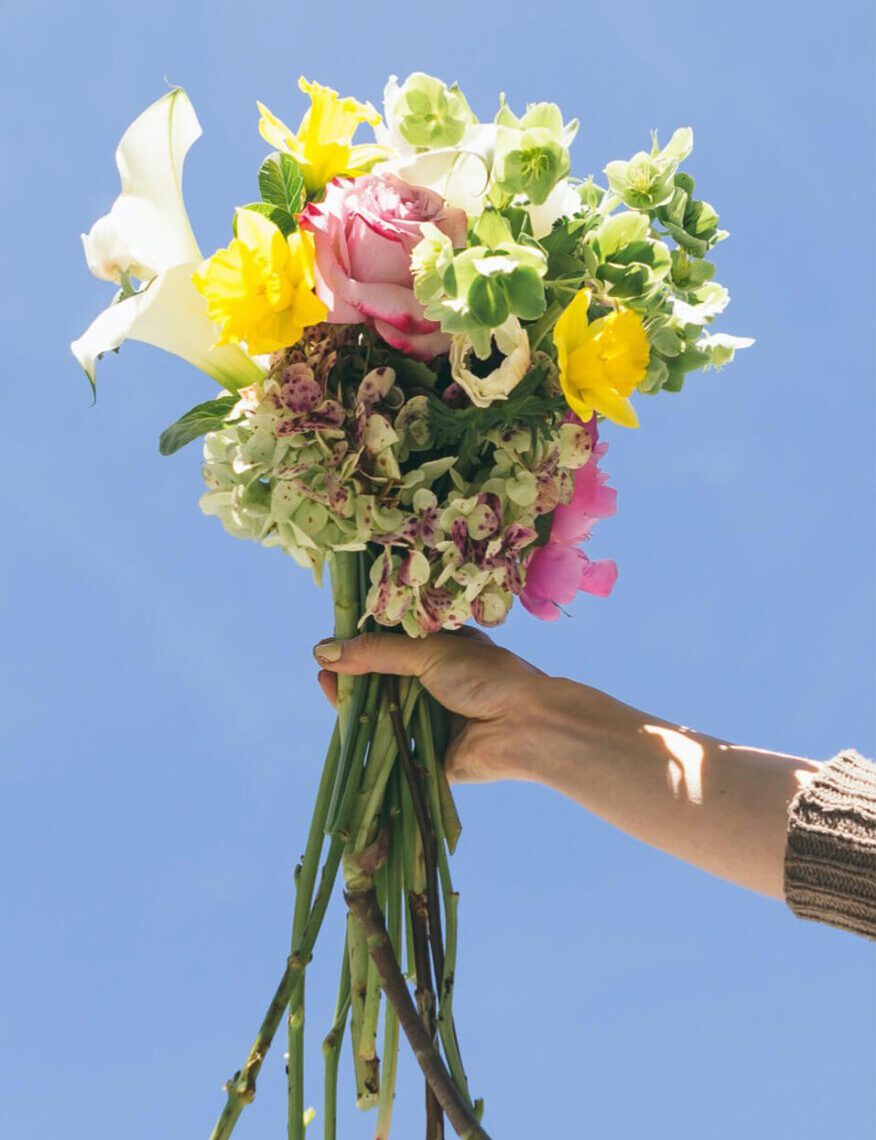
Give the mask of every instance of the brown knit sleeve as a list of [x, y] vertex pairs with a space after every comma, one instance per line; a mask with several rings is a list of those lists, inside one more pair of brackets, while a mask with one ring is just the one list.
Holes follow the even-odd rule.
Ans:
[[797, 916], [826, 923], [876, 939], [876, 766], [852, 750], [847, 749], [822, 766], [813, 781], [796, 795], [789, 807], [789, 823], [785, 859], [785, 894], [788, 905]]

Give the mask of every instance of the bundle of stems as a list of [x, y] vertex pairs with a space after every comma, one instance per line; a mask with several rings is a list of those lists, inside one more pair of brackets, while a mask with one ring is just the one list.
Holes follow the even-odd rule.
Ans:
[[[339, 870], [343, 870], [347, 920], [335, 1017], [323, 1044], [324, 1072], [323, 1139], [337, 1140], [338, 1063], [348, 1020], [358, 1107], [376, 1110], [374, 1140], [389, 1138], [394, 1103], [400, 1030], [404, 1031], [425, 1078], [425, 1140], [443, 1140], [445, 1116], [463, 1140], [489, 1140], [480, 1122], [483, 1106], [470, 1095], [452, 1012], [457, 940], [457, 902], [448, 861], [461, 830], [441, 760], [447, 735], [447, 715], [414, 678], [369, 675], [338, 678], [338, 716], [324, 765], [303, 858], [296, 869], [291, 948], [283, 974], [245, 1062], [226, 1084], [227, 1099], [210, 1140], [228, 1140], [245, 1106], [254, 1099], [259, 1071], [284, 1016], [288, 1033], [287, 1090], [288, 1140], [305, 1140], [305, 977]], [[346, 639], [359, 633], [372, 557], [366, 552], [336, 552], [331, 567], [336, 639]], [[376, 1046], [384, 997], [382, 1057]]]

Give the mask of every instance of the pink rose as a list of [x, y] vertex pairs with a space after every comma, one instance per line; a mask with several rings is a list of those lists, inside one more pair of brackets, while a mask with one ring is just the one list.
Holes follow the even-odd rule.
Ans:
[[367, 323], [392, 346], [425, 362], [450, 349], [450, 337], [441, 332], [438, 324], [426, 319], [413, 291], [410, 254], [422, 238], [421, 223], [430, 222], [446, 234], [457, 248], [466, 245], [467, 221], [464, 211], [448, 207], [438, 194], [389, 175], [365, 175], [354, 180], [336, 179], [327, 186], [324, 201], [309, 204], [301, 215], [301, 225], [315, 234], [316, 292], [329, 308], [328, 321], [343, 324]]
[[596, 519], [610, 517], [616, 511], [616, 491], [605, 486], [608, 477], [597, 465], [607, 449], [606, 445], [599, 445], [595, 416], [586, 426], [591, 436], [592, 450], [590, 461], [574, 473], [574, 490], [570, 503], [557, 506], [552, 517], [551, 532], [547, 543], [534, 549], [527, 560], [525, 582], [521, 597], [524, 607], [542, 620], [556, 620], [561, 612], [560, 607], [573, 601], [578, 590], [607, 598], [617, 579], [617, 565], [611, 560], [591, 561], [576, 544], [589, 536]]

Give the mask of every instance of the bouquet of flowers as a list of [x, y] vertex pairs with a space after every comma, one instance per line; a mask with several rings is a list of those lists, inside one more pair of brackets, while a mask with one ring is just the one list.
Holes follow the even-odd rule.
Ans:
[[[235, 210], [229, 245], [204, 259], [181, 198], [183, 162], [201, 128], [185, 92], [174, 88], [130, 125], [116, 152], [122, 194], [83, 239], [90, 270], [120, 287], [112, 303], [71, 347], [93, 385], [97, 359], [131, 338], [162, 347], [192, 362], [221, 385], [219, 393], [184, 414], [160, 436], [163, 455], [204, 436], [202, 511], [219, 518], [229, 533], [281, 549], [320, 579], [328, 566], [338, 639], [382, 626], [410, 637], [503, 621], [516, 597], [536, 617], [554, 621], [579, 590], [606, 597], [618, 574], [613, 561], [590, 559], [579, 546], [616, 506], [601, 465], [603, 424], [638, 426], [633, 396], [680, 391], [689, 372], [723, 366], [751, 340], [706, 331], [730, 299], [706, 255], [727, 235], [681, 165], [693, 148], [690, 128], [604, 169], [606, 183], [572, 178], [569, 149], [579, 127], [551, 103], [533, 104], [518, 116], [501, 96], [493, 121], [479, 122], [459, 87], [418, 72], [385, 86], [382, 117], [372, 106], [302, 79], [299, 86], [310, 101], [296, 132], [259, 103], [261, 134], [272, 150], [258, 171], [259, 199]], [[447, 714], [412, 678], [339, 678], [339, 707], [303, 857], [297, 868], [291, 947], [282, 978], [248, 1057], [231, 1079], [213, 1140], [227, 1138], [255, 1090], [257, 1075], [281, 1021], [288, 1032], [288, 1135], [300, 1140], [311, 1117], [303, 1099], [305, 976], [338, 873], [342, 870], [348, 915], [335, 1020], [325, 1040], [324, 1137], [335, 1138], [339, 1050], [349, 1016], [358, 1106], [376, 1109], [375, 1138], [389, 1136], [401, 1026], [426, 1077], [426, 1140], [443, 1136], [445, 1114], [460, 1137], [485, 1137], [482, 1102], [471, 1097], [452, 1012], [458, 926], [449, 862], [461, 829], [440, 759], [449, 731]], [[374, 140], [353, 144], [359, 126], [372, 127]]]

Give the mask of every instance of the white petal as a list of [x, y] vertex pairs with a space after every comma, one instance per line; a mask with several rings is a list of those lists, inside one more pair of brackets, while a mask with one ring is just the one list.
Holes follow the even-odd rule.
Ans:
[[475, 406], [485, 408], [498, 399], [506, 399], [528, 371], [531, 357], [528, 336], [516, 316], [511, 316], [501, 325], [491, 331], [497, 347], [506, 359], [486, 377], [479, 377], [468, 368], [467, 364], [472, 348], [471, 340], [464, 334], [452, 336], [450, 354], [451, 372], [454, 380], [463, 388]]
[[715, 282], [708, 282], [695, 291], [694, 296], [700, 299], [692, 305], [677, 298], [673, 299], [673, 316], [683, 324], [693, 324], [704, 325], [723, 312], [729, 303], [730, 297], [728, 290], [723, 286]]
[[122, 191], [109, 213], [97, 223], [92, 232], [99, 227], [102, 245], [125, 251], [131, 262], [124, 268], [142, 279], [148, 279], [175, 265], [200, 261], [202, 256], [193, 234], [183, 200], [182, 181], [184, 159], [193, 142], [201, 135], [201, 129], [190, 101], [183, 89], [175, 89], [147, 108], [127, 129], [116, 150], [116, 163], [121, 179]]
[[718, 333], [714, 334], [703, 334], [696, 343], [697, 347], [702, 348], [721, 347], [735, 350], [750, 347], [755, 343], [755, 338], [733, 336], [729, 334]]
[[529, 215], [534, 237], [538, 240], [550, 233], [555, 222], [561, 217], [574, 215], [582, 210], [581, 198], [567, 179], [563, 179], [554, 188], [542, 204], [537, 206], [529, 204], [525, 207]]
[[148, 271], [144, 272], [142, 267], [134, 265], [134, 258], [117, 227], [111, 214], [107, 214], [96, 221], [89, 232], [82, 235], [83, 246], [88, 267], [95, 276], [103, 280], [120, 283], [123, 273], [141, 278], [149, 276]]
[[235, 389], [252, 383], [263, 375], [262, 368], [240, 348], [233, 345], [213, 347], [219, 331], [207, 316], [205, 298], [195, 289], [191, 277], [198, 263], [177, 265], [154, 280], [136, 295], [111, 305], [101, 313], [80, 338], [71, 344], [71, 349], [93, 384], [96, 361], [103, 354], [118, 348], [128, 338], [164, 349], [188, 361], [212, 377], [225, 388]]
[[468, 129], [461, 143], [455, 147], [442, 148], [400, 157], [374, 167], [374, 173], [393, 173], [411, 185], [426, 187], [441, 195], [450, 206], [463, 209], [471, 218], [482, 212], [486, 194], [489, 188], [495, 150], [496, 128], [491, 124], [481, 124]]

